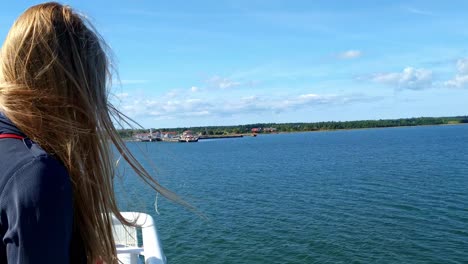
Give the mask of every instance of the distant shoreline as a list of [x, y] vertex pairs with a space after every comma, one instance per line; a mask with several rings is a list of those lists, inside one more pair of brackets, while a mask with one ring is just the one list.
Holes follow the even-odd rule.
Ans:
[[329, 129], [310, 131], [297, 131], [287, 132], [267, 133], [263, 133], [266, 134], [280, 134], [299, 133], [320, 132], [327, 132], [344, 131], [359, 130], [376, 129], [397, 128], [419, 127], [430, 126], [451, 126], [464, 125], [468, 125], [468, 123], [454, 123], [452, 124], [436, 124], [418, 125], [398, 126], [381, 127], [377, 127], [357, 128], [335, 129]]
[[[154, 132], [180, 134], [184, 131], [190, 130], [194, 135], [198, 135], [200, 139], [211, 138], [225, 138], [256, 135], [269, 134], [278, 134], [308, 132], [326, 132], [352, 130], [360, 129], [389, 128], [421, 126], [456, 125], [468, 124], [468, 116], [456, 116], [454, 117], [429, 117], [409, 118], [377, 120], [341, 121], [315, 122], [311, 123], [262, 123], [232, 126], [215, 126], [193, 127], [151, 129]], [[120, 136], [126, 140], [131, 140], [135, 134], [142, 133], [147, 133], [149, 129], [122, 129], [118, 131]]]
[[[468, 125], [468, 123], [457, 123], [455, 124], [443, 124], [421, 125], [405, 126], [383, 127], [377, 127], [361, 128], [339, 129], [318, 130], [312, 131], [300, 131], [282, 132], [278, 132], [268, 133], [256, 134], [261, 136], [266, 135], [272, 135], [291, 134], [308, 133], [329, 132], [348, 131], [359, 130], [382, 129], [386, 129], [390, 128], [394, 129], [401, 128], [415, 127], [434, 126], [449, 126]], [[201, 137], [200, 136], [199, 140], [222, 139], [242, 138], [245, 137], [254, 137], [252, 133], [245, 133], [243, 134], [230, 134], [217, 136]], [[135, 140], [130, 138], [126, 138], [125, 141], [130, 142], [138, 142]]]
[[[328, 132], [348, 131], [359, 130], [381, 129], [386, 129], [390, 128], [394, 129], [399, 128], [418, 127], [431, 126], [453, 126], [464, 125], [468, 125], [468, 123], [458, 123], [454, 124], [443, 124], [423, 125], [404, 126], [384, 127], [379, 127], [359, 128], [339, 129], [335, 129], [307, 131], [301, 131], [281, 132], [268, 133], [256, 134], [260, 136], [263, 135], [275, 135], [286, 134], [307, 133]], [[249, 133], [245, 134], [239, 134], [245, 137], [249, 137], [252, 136], [252, 133]]]

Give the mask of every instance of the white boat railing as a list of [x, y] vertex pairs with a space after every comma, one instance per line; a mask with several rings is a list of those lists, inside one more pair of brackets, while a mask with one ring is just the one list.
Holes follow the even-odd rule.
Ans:
[[125, 264], [137, 264], [141, 263], [140, 256], [144, 256], [145, 264], [166, 264], [166, 260], [153, 218], [149, 214], [134, 212], [121, 212], [122, 216], [131, 222], [136, 221], [136, 225], [141, 226], [141, 240], [137, 234], [137, 228], [123, 225], [119, 222], [117, 218], [113, 217], [113, 228], [115, 244], [116, 244], [118, 257], [121, 262]]

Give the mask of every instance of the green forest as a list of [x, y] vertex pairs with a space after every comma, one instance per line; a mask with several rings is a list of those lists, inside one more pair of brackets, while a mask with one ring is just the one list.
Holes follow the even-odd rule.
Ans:
[[[214, 126], [192, 127], [166, 128], [152, 128], [153, 130], [162, 132], [173, 131], [180, 133], [186, 130], [191, 130], [194, 134], [207, 135], [227, 135], [252, 133], [252, 129], [257, 128], [259, 134], [264, 133], [297, 132], [332, 130], [349, 129], [378, 128], [390, 127], [411, 126], [434, 125], [455, 124], [468, 123], [468, 116], [458, 116], [454, 117], [429, 117], [407, 118], [397, 119], [375, 120], [347, 121], [340, 122], [340, 121], [317, 122], [309, 123], [263, 123], [229, 126]], [[120, 129], [119, 133], [122, 138], [130, 138], [137, 133], [144, 133], [149, 131], [149, 129]]]

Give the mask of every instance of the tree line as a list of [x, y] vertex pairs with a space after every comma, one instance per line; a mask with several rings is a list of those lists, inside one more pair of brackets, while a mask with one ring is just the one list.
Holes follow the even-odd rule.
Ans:
[[[154, 127], [152, 131], [158, 131], [165, 132], [174, 131], [180, 133], [187, 130], [191, 130], [194, 134], [207, 135], [226, 135], [251, 133], [253, 128], [263, 128], [256, 133], [273, 133], [271, 132], [266, 132], [265, 128], [279, 132], [302, 132], [328, 130], [353, 129], [410, 126], [435, 125], [453, 124], [468, 123], [468, 116], [456, 116], [454, 117], [425, 117], [411, 118], [391, 119], [371, 120], [349, 121], [332, 121], [307, 123], [303, 122], [297, 123], [261, 123], [241, 125], [231, 126], [215, 126], [193, 127], [165, 128], [155, 129]], [[118, 131], [121, 138], [131, 138], [134, 134], [141, 133], [147, 133], [149, 129], [122, 129]]]

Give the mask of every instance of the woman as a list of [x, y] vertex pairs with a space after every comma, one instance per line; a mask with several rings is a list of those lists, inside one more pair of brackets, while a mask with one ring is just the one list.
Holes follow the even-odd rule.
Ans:
[[120, 122], [127, 119], [109, 103], [107, 88], [111, 79], [110, 64], [105, 44], [89, 23], [69, 7], [56, 3], [46, 3], [31, 7], [20, 16], [10, 30], [1, 50], [0, 69], [0, 232], [2, 239], [0, 246], [0, 263], [94, 263], [98, 262], [117, 263], [111, 225], [111, 213], [124, 223], [131, 226], [120, 214], [116, 204], [113, 187], [114, 164], [111, 144], [144, 181], [169, 199], [180, 202], [176, 196], [159, 185], [136, 160], [128, 150], [114, 128], [113, 122]]

